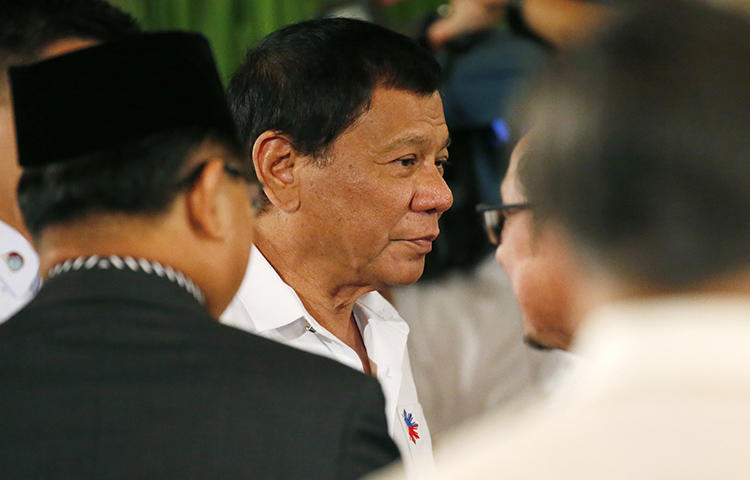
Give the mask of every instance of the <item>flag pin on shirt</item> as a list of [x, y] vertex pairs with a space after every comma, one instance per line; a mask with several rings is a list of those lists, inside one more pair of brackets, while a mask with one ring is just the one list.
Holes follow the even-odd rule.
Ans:
[[408, 413], [404, 408], [403, 413], [403, 418], [406, 425], [408, 429], [409, 437], [412, 443], [416, 444], [416, 440], [420, 438], [417, 430], [419, 426], [415, 421], [413, 417], [412, 413]]
[[17, 272], [23, 267], [24, 263], [24, 259], [19, 253], [15, 252], [10, 252], [3, 255], [3, 259], [5, 260], [6, 264], [11, 272]]

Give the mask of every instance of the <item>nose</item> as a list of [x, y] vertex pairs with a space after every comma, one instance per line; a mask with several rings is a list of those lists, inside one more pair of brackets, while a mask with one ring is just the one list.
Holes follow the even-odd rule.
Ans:
[[432, 167], [431, 171], [419, 179], [418, 184], [411, 202], [411, 210], [419, 212], [436, 213], [441, 214], [450, 208], [453, 203], [453, 196], [451, 191], [447, 184], [438, 170]]

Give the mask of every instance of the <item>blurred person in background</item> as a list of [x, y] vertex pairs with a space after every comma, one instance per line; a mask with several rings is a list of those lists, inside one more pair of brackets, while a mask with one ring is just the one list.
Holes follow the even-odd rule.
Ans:
[[502, 204], [479, 206], [490, 242], [497, 246], [496, 255], [497, 261], [507, 272], [522, 313], [525, 339], [527, 343], [540, 349], [569, 349], [578, 322], [572, 311], [570, 284], [566, 275], [572, 268], [567, 252], [560, 248], [556, 230], [547, 228], [543, 218], [535, 218], [535, 209], [527, 199], [526, 190], [519, 177], [519, 164], [525, 163], [524, 156], [529, 155], [529, 144], [534, 142], [534, 134], [527, 134], [517, 145], [512, 154], [508, 170], [501, 186]]
[[391, 304], [376, 291], [389, 285], [414, 283], [422, 274], [426, 256], [439, 232], [438, 219], [452, 204], [451, 193], [443, 178], [449, 137], [439, 93], [440, 68], [430, 54], [408, 38], [371, 23], [351, 19], [331, 18], [294, 24], [273, 33], [248, 52], [245, 64], [234, 74], [229, 87], [230, 102], [241, 137], [251, 153], [250, 159], [262, 184], [267, 201], [257, 220], [255, 245], [242, 287], [221, 320], [225, 323], [337, 361], [378, 378], [384, 390], [389, 431], [399, 447], [405, 462], [416, 470], [432, 468], [431, 436], [414, 385], [407, 347], [408, 326]]
[[383, 417], [384, 399], [378, 382], [335, 363], [222, 325], [216, 320], [232, 299], [243, 278], [253, 233], [252, 199], [261, 191], [244, 157], [207, 40], [198, 34], [170, 32], [135, 36], [10, 69], [19, 162], [23, 169], [19, 187], [19, 203], [26, 225], [38, 244], [45, 282], [36, 298], [0, 327], [0, 424], [0, 470], [5, 478], [310, 478], [356, 478], [399, 457]]
[[102, 0], [0, 0], [0, 83], [0, 322], [4, 321], [29, 301], [38, 290], [41, 283], [38, 274], [39, 261], [26, 228], [17, 202], [16, 191], [21, 172], [17, 159], [12, 107], [7, 69], [14, 64], [27, 63], [106, 41], [114, 40], [137, 33], [139, 29], [135, 21], [128, 15]]
[[554, 388], [559, 373], [569, 367], [566, 356], [555, 350], [538, 350], [524, 344], [521, 316], [505, 271], [498, 267], [475, 208], [478, 203], [498, 205], [500, 185], [511, 144], [511, 133], [506, 121], [507, 106], [515, 91], [523, 86], [548, 56], [548, 51], [531, 41], [498, 28], [455, 39], [436, 55], [445, 72], [441, 90], [452, 141], [449, 150], [452, 161], [444, 177], [454, 194], [454, 205], [440, 218], [441, 233], [427, 258], [423, 277], [414, 285], [393, 287], [391, 294], [394, 305], [410, 325], [409, 350], [421, 401], [435, 439], [467, 419], [513, 401], [529, 390], [544, 394]]
[[583, 49], [565, 55], [549, 69], [525, 106], [525, 122], [534, 126], [533, 147], [521, 160], [518, 173], [534, 213], [549, 228], [558, 230], [558, 247], [568, 252], [570, 303], [579, 322], [572, 348], [586, 358], [586, 366], [566, 384], [567, 396], [519, 418], [486, 417], [458, 435], [437, 459], [442, 474], [430, 478], [601, 478], [742, 479], [750, 468], [746, 440], [750, 419], [746, 406], [750, 400], [747, 345], [750, 340], [750, 166], [750, 71], [745, 60], [750, 56], [750, 20], [742, 14], [696, 2], [669, 1], [627, 14], [624, 21]]
[[568, 48], [584, 41], [604, 25], [610, 22], [615, 14], [613, 9], [604, 2], [585, 0], [452, 0], [447, 15], [434, 23], [428, 33], [429, 44], [434, 48], [441, 48], [447, 42], [459, 35], [488, 28], [502, 19], [506, 19], [512, 31], [517, 34], [558, 49]]

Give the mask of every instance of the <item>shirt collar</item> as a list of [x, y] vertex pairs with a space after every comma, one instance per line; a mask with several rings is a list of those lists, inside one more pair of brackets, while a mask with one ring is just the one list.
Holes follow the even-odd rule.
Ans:
[[374, 291], [361, 296], [356, 302], [355, 309], [359, 308], [364, 316], [368, 317], [372, 320], [376, 320], [384, 326], [392, 329], [405, 338], [409, 332], [409, 327], [396, 310], [380, 293]]
[[636, 379], [642, 377], [642, 372], [647, 371], [651, 377], [685, 379], [685, 372], [711, 370], [713, 377], [724, 376], [745, 378], [749, 375], [746, 366], [750, 360], [750, 351], [746, 348], [750, 336], [750, 298], [737, 296], [689, 296], [685, 295], [614, 303], [597, 310], [587, 317], [575, 341], [574, 348], [585, 360], [582, 371], [592, 392], [609, 383], [605, 379], [612, 377]]
[[[312, 316], [308, 313], [294, 289], [283, 281], [283, 280], [257, 247], [253, 245], [247, 269], [242, 283], [238, 291], [237, 297], [246, 311], [252, 319], [256, 331], [261, 332], [283, 327], [303, 318], [316, 327], [320, 327]], [[392, 305], [377, 292], [370, 292], [358, 298], [356, 305], [368, 321], [376, 321], [388, 328], [393, 329], [394, 333], [405, 338], [409, 332], [409, 327]]]
[[[0, 281], [6, 284], [11, 290], [15, 296], [20, 297], [32, 290], [38, 290], [40, 283], [38, 275], [39, 263], [38, 256], [33, 248], [26, 238], [13, 228], [0, 220]], [[23, 265], [20, 269], [13, 271], [9, 268], [6, 259], [6, 255], [15, 253], [21, 256], [23, 260]]]
[[246, 311], [252, 319], [256, 331], [261, 332], [279, 328], [290, 324], [300, 319], [310, 317], [296, 293], [291, 287], [284, 282], [276, 271], [255, 245], [253, 245], [244, 279], [237, 293], [237, 297]]
[[602, 337], [622, 338], [622, 343], [634, 344], [645, 338], [669, 337], [675, 341], [674, 335], [680, 330], [684, 331], [686, 336], [693, 338], [695, 329], [707, 332], [712, 331], [717, 335], [735, 336], [734, 332], [750, 334], [750, 298], [741, 296], [724, 295], [676, 295], [649, 299], [641, 299], [615, 302], [593, 311], [585, 320], [575, 342], [575, 349], [584, 353], [598, 354], [595, 350]]

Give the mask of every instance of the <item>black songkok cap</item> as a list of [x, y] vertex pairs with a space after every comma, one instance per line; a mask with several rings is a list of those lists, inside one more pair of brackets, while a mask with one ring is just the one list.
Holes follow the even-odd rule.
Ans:
[[63, 161], [153, 134], [177, 128], [200, 127], [235, 137], [236, 133], [208, 42], [199, 34], [179, 32], [163, 32], [138, 35], [121, 41], [104, 44], [27, 65], [11, 67], [9, 71], [16, 126], [19, 162], [23, 167], [39, 167]]

